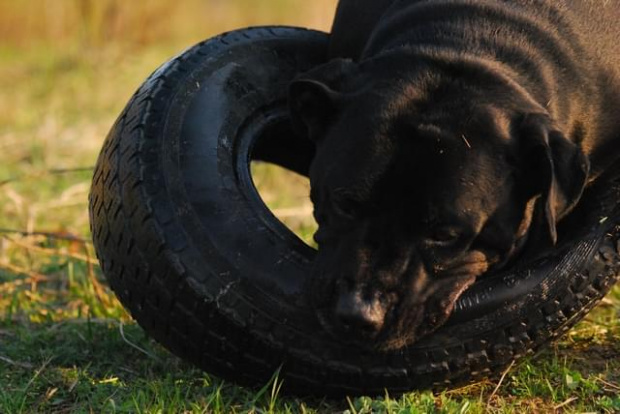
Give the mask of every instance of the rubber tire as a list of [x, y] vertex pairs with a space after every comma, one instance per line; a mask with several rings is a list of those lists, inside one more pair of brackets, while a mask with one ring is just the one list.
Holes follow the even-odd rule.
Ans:
[[145, 331], [177, 355], [211, 373], [242, 384], [264, 385], [278, 368], [286, 391], [301, 395], [376, 395], [458, 385], [501, 372], [512, 360], [531, 353], [568, 330], [594, 306], [615, 283], [620, 264], [618, 249], [618, 174], [612, 175], [587, 193], [581, 207], [561, 230], [562, 243], [553, 253], [535, 263], [481, 280], [465, 293], [449, 323], [429, 337], [402, 351], [389, 353], [354, 350], [332, 339], [322, 330], [303, 294], [314, 252], [278, 221], [262, 202], [252, 182], [248, 165], [251, 158], [268, 159], [304, 174], [313, 155], [313, 146], [295, 137], [286, 122], [286, 84], [295, 74], [325, 61], [326, 34], [286, 26], [240, 29], [200, 43], [167, 62], [150, 76], [131, 99], [108, 135], [96, 166], [90, 197], [91, 230], [101, 267], [113, 290]]

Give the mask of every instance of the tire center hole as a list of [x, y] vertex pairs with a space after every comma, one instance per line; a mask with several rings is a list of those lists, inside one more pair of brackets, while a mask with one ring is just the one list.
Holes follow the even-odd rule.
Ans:
[[313, 207], [309, 197], [310, 187], [308, 178], [274, 164], [258, 161], [251, 161], [250, 168], [253, 182], [264, 203], [281, 222], [309, 246], [316, 248], [316, 244], [313, 239], [313, 235], [318, 227], [312, 215]]

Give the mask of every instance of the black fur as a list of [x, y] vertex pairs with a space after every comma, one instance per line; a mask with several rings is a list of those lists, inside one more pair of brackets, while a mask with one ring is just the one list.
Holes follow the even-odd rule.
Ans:
[[407, 345], [443, 324], [458, 297], [479, 275], [502, 266], [522, 251], [535, 252], [556, 243], [556, 225], [577, 203], [585, 187], [617, 160], [620, 139], [620, 5], [619, 1], [481, 0], [341, 0], [332, 31], [330, 62], [299, 77], [290, 87], [291, 116], [298, 130], [317, 143], [317, 154], [309, 171], [318, 229], [316, 236], [319, 246], [313, 295], [325, 327], [358, 343], [388, 349]]

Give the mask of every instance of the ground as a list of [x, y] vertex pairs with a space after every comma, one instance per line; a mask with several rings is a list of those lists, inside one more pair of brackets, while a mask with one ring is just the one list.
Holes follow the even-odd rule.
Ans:
[[[436, 413], [529, 412], [620, 412], [620, 288], [615, 288], [602, 303], [560, 341], [537, 356], [510, 367], [501, 379], [488, 380], [462, 389], [369, 398], [346, 398], [339, 400], [296, 399], [280, 395], [278, 376], [259, 390], [240, 388], [189, 366], [149, 339], [117, 302], [97, 264], [88, 229], [87, 198], [94, 162], [108, 129], [134, 90], [157, 65], [196, 41], [234, 27], [273, 22], [328, 28], [334, 1], [326, 0], [302, 6], [292, 0], [273, 0], [281, 6], [247, 10], [257, 3], [244, 0], [205, 2], [200, 17], [193, 16], [192, 8], [204, 3], [189, 0], [182, 11], [172, 1], [156, 0], [148, 11], [116, 1], [66, 1], [62, 7], [51, 8], [47, 2], [15, 2], [0, 0], [0, 103], [0, 412], [143, 412], [147, 413], [210, 412], [349, 412]], [[313, 226], [305, 180], [262, 165], [256, 165], [254, 177], [267, 204], [303, 238], [309, 242]], [[158, 22], [169, 18], [185, 27], [172, 29]], [[71, 28], [78, 20], [83, 26]]]

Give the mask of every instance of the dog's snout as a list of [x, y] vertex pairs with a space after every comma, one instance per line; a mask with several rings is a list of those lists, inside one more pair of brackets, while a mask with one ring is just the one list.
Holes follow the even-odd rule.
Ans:
[[368, 335], [372, 335], [378, 333], [383, 327], [385, 316], [385, 310], [381, 304], [377, 299], [365, 299], [360, 291], [352, 291], [340, 295], [335, 309], [335, 316], [342, 325], [346, 326], [357, 334]]

